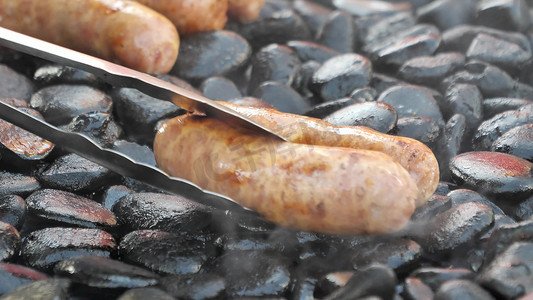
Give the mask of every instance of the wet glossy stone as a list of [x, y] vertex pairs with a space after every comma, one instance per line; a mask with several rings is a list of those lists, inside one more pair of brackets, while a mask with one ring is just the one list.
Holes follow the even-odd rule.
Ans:
[[357, 30], [356, 34], [361, 42], [362, 49], [369, 49], [374, 45], [382, 43], [389, 38], [393, 37], [403, 30], [406, 30], [415, 26], [415, 19], [411, 12], [402, 12], [400, 13], [396, 13], [389, 16], [368, 16], [359, 18], [355, 18], [355, 26]]
[[486, 242], [485, 250], [484, 263], [487, 265], [498, 255], [508, 248], [511, 244], [518, 242], [529, 242], [533, 237], [533, 220], [526, 220], [519, 222], [505, 224], [494, 229], [493, 232]]
[[23, 198], [19, 196], [15, 195], [0, 195], [0, 222], [4, 222], [10, 224], [19, 230], [22, 226], [26, 215], [26, 204]]
[[131, 229], [158, 229], [171, 232], [177, 232], [198, 231], [210, 224], [210, 209], [207, 207], [196, 202], [191, 201], [179, 196], [154, 193], [134, 193], [121, 198], [116, 204], [113, 209], [117, 217], [122, 224]]
[[160, 283], [165, 290], [174, 297], [180, 299], [202, 299], [223, 298], [226, 284], [223, 276], [212, 273], [199, 273], [195, 274], [178, 276], [168, 276], [161, 279]]
[[377, 92], [374, 88], [370, 87], [362, 87], [364, 88], [360, 88], [353, 90], [349, 97], [353, 99], [356, 103], [368, 102], [375, 101], [378, 96]]
[[475, 85], [467, 84], [457, 84], [449, 87], [445, 94], [444, 101], [441, 102], [441, 110], [445, 118], [449, 118], [456, 114], [461, 114], [465, 117], [466, 123], [466, 131], [468, 135], [476, 129], [483, 119], [482, 101], [483, 97], [480, 91]]
[[313, 76], [310, 87], [313, 92], [319, 97], [325, 101], [336, 100], [348, 96], [355, 89], [367, 86], [369, 84], [372, 74], [372, 67], [370, 62], [366, 57], [356, 54], [344, 54], [335, 57], [327, 61], [317, 70]]
[[431, 1], [425, 5], [420, 7], [416, 11], [417, 17], [417, 21], [423, 23], [431, 23], [437, 26], [439, 29], [444, 30], [452, 28], [464, 24], [468, 24], [472, 22], [474, 18], [475, 8], [476, 1], [466, 0], [437, 0], [435, 1]]
[[324, 120], [332, 124], [340, 126], [366, 126], [381, 132], [386, 133], [390, 131], [396, 124], [397, 118], [397, 114], [393, 107], [385, 103], [373, 101], [373, 102], [356, 103], [336, 111], [324, 118]]
[[411, 85], [398, 85], [390, 88], [381, 93], [377, 100], [378, 101], [384, 102], [392, 106], [396, 111], [398, 115], [398, 118], [418, 116], [431, 118], [439, 124], [443, 124], [443, 118], [436, 101], [431, 92], [423, 87]]
[[309, 41], [294, 40], [287, 42], [287, 46], [291, 48], [302, 62], [313, 60], [322, 63], [335, 56], [341, 54], [335, 50], [319, 44]]
[[144, 288], [139, 288], [131, 289], [125, 292], [116, 299], [119, 300], [144, 300], [148, 299], [161, 300], [172, 300], [175, 298], [158, 288], [150, 287], [146, 287]]
[[220, 244], [220, 248], [224, 251], [249, 251], [258, 250], [283, 254], [287, 259], [297, 256], [297, 248], [300, 244], [293, 232], [282, 228], [270, 231], [267, 237], [263, 232], [240, 234], [231, 233], [224, 235], [217, 240], [217, 244]]
[[83, 255], [65, 259], [56, 264], [54, 268], [54, 274], [61, 276], [66, 277], [74, 282], [80, 283], [91, 287], [106, 288], [137, 288], [157, 285], [159, 276], [147, 270], [105, 257], [89, 255]]
[[111, 186], [102, 192], [102, 193], [97, 199], [97, 201], [106, 207], [107, 209], [112, 210], [114, 206], [121, 198], [134, 192], [130, 189], [125, 186], [121, 185], [113, 185], [115, 186]]
[[456, 268], [449, 268], [427, 267], [423, 267], [416, 270], [409, 275], [411, 276], [420, 279], [423, 283], [430, 287], [435, 293], [441, 285], [446, 282], [451, 280], [458, 279], [474, 279], [477, 274], [468, 269]]
[[354, 52], [354, 48], [356, 47], [355, 40], [353, 20], [351, 15], [345, 11], [337, 10], [331, 13], [326, 21], [322, 25], [316, 35], [316, 41], [320, 44], [335, 50], [341, 53], [349, 53]]
[[351, 98], [342, 98], [337, 100], [329, 101], [323, 103], [315, 106], [303, 115], [316, 118], [323, 118], [338, 110], [357, 103]]
[[250, 93], [254, 91], [265, 81], [273, 81], [285, 84], [290, 86], [293, 82], [297, 73], [301, 63], [296, 54], [292, 49], [286, 46], [278, 44], [271, 44], [258, 51], [253, 57], [251, 64], [252, 68], [250, 81], [248, 87], [248, 92]]
[[125, 236], [120, 243], [119, 248], [120, 257], [127, 262], [145, 267], [159, 273], [180, 275], [193, 274], [200, 272], [202, 267], [215, 253], [212, 243], [212, 236], [197, 235], [199, 236], [187, 236], [155, 230], [141, 230], [131, 232]]
[[505, 133], [493, 143], [491, 147], [491, 151], [495, 151], [500, 152], [507, 153], [533, 162], [533, 123], [530, 123], [515, 127], [511, 129]]
[[104, 87], [104, 83], [94, 74], [75, 68], [67, 66], [56, 64], [47, 64], [38, 68], [35, 72], [33, 76], [34, 81], [40, 86], [45, 86], [59, 84], [63, 83], [74, 84], [79, 84], [92, 86], [97, 87]]
[[113, 213], [102, 205], [90, 199], [71, 193], [59, 190], [44, 189], [31, 194], [26, 200], [29, 213], [45, 220], [58, 222], [64, 225], [70, 225], [81, 226], [90, 228], [115, 226], [117, 222]]
[[448, 252], [460, 246], [470, 243], [493, 222], [494, 216], [492, 210], [489, 206], [482, 204], [469, 202], [455, 206], [435, 217], [432, 223], [428, 224], [427, 232], [423, 233], [421, 237], [415, 238], [420, 244], [424, 250], [430, 253], [441, 253]]
[[242, 96], [241, 93], [235, 84], [230, 80], [226, 78], [218, 76], [208, 78], [202, 82], [199, 88], [203, 95], [213, 100], [227, 101], [235, 98], [239, 98]]
[[25, 76], [15, 71], [9, 67], [5, 65], [0, 65], [0, 93], [1, 97], [10, 97], [23, 100], [29, 101], [32, 95], [34, 89], [34, 85], [31, 80]]
[[472, 281], [468, 280], [450, 280], [441, 285], [435, 294], [434, 299], [439, 300], [450, 300], [454, 299], [475, 300], [493, 300], [495, 299], [489, 292], [478, 285]]
[[398, 72], [399, 77], [411, 83], [434, 86], [438, 85], [440, 81], [460, 68], [465, 65], [465, 58], [463, 54], [456, 52], [447, 52], [445, 53], [441, 53], [434, 56], [422, 56], [413, 58], [403, 63]]
[[525, 1], [521, 0], [480, 0], [477, 6], [476, 15], [476, 20], [478, 24], [503, 30], [514, 31], [522, 31], [528, 28], [530, 21], [530, 16], [528, 12], [528, 7]]
[[62, 128], [68, 131], [81, 133], [87, 136], [100, 145], [104, 147], [109, 147], [122, 135], [122, 129], [114, 120], [113, 115], [107, 113], [97, 112], [90, 112], [88, 113], [84, 113], [77, 116], [67, 125]]
[[481, 273], [478, 279], [482, 286], [508, 299], [515, 298], [522, 296], [533, 291], [533, 275], [530, 271], [533, 267], [533, 243], [529, 242], [518, 242], [513, 244], [502, 253], [495, 258]]
[[181, 38], [179, 58], [170, 73], [189, 81], [194, 82], [200, 82], [208, 77], [229, 75], [240, 70], [247, 62], [251, 55], [251, 48], [247, 41], [240, 35], [230, 31], [222, 30], [215, 31], [207, 31], [190, 34]]
[[336, 290], [346, 285], [346, 284], [353, 275], [355, 271], [346, 271], [342, 272], [336, 272], [327, 274], [320, 278], [316, 284], [314, 292], [317, 298], [322, 298], [330, 294]]
[[114, 238], [108, 233], [99, 229], [53, 227], [31, 232], [25, 239], [22, 245], [22, 258], [27, 265], [40, 270], [48, 270], [56, 263], [66, 258], [87, 254], [103, 256], [109, 256], [111, 252], [115, 250], [116, 246]]
[[18, 254], [20, 248], [21, 242], [21, 238], [17, 229], [10, 224], [0, 221], [0, 261], [7, 261], [11, 259]]
[[430, 55], [434, 53], [440, 44], [440, 36], [433, 34], [425, 34], [416, 36], [404, 38], [393, 43], [385, 48], [381, 49], [372, 56], [373, 60], [376, 60], [380, 63], [392, 65], [400, 67], [407, 60], [417, 57]]
[[111, 113], [112, 109], [112, 101], [110, 97], [101, 91], [92, 87], [83, 85], [70, 85], [63, 84], [46, 87], [41, 89], [31, 97], [30, 103], [31, 107], [39, 111], [47, 121], [54, 125], [62, 125], [68, 123], [76, 116], [80, 114], [96, 111], [107, 113]]
[[416, 278], [409, 277], [404, 280], [403, 286], [403, 291], [402, 295], [403, 295], [405, 299], [433, 299], [434, 295], [433, 291], [424, 283], [420, 279]]
[[489, 119], [502, 112], [512, 110], [516, 110], [526, 105], [533, 103], [533, 101], [524, 99], [510, 98], [489, 98], [483, 100], [483, 114], [485, 119]]
[[68, 154], [58, 158], [54, 162], [44, 169], [38, 174], [38, 178], [42, 185], [50, 188], [61, 189], [72, 192], [91, 191], [96, 191], [102, 188], [102, 185], [111, 182], [116, 176], [116, 174], [105, 168], [76, 154]]
[[396, 126], [393, 130], [394, 135], [409, 137], [420, 141], [428, 145], [433, 145], [437, 140], [440, 135], [441, 130], [439, 124], [434, 120], [430, 118], [414, 116], [415, 117], [406, 117], [398, 119]]
[[287, 290], [290, 280], [290, 275], [288, 267], [282, 257], [272, 255], [262, 251], [233, 251], [225, 254], [218, 259], [220, 266], [220, 270], [226, 279], [226, 294], [230, 297], [265, 297], [280, 296]]
[[37, 271], [30, 268], [25, 267], [21, 265], [5, 263], [0, 263], [0, 295], [8, 293], [20, 286], [26, 285], [35, 281], [40, 280], [44, 280], [49, 277], [45, 274]]
[[411, 217], [411, 224], [408, 224], [408, 232], [413, 235], [413, 231], [420, 232], [425, 231], [425, 227], [427, 226], [427, 223], [432, 221], [434, 217], [443, 212], [449, 210], [452, 206], [452, 202], [450, 196], [445, 196], [434, 194], [429, 198], [427, 202], [420, 206], [415, 209], [415, 211]]
[[448, 51], [455, 51], [463, 53], [466, 53], [474, 38], [480, 34], [486, 34], [494, 37], [498, 39], [502, 39], [518, 45], [523, 49], [531, 49], [531, 46], [527, 37], [523, 34], [516, 32], [504, 31], [483, 26], [465, 25], [457, 26], [442, 33], [442, 49]]
[[49, 279], [38, 280], [19, 287], [6, 294], [1, 297], [2, 300], [11, 300], [28, 299], [43, 300], [50, 299], [65, 300], [70, 299], [69, 294], [69, 290], [71, 283], [69, 280], [60, 278], [55, 278]]
[[124, 140], [117, 140], [113, 145], [112, 149], [124, 154], [136, 161], [147, 164], [152, 166], [156, 166], [156, 162], [152, 150], [147, 146], [142, 145]]
[[452, 176], [456, 182], [486, 194], [501, 197], [508, 197], [512, 196], [513, 198], [526, 196], [533, 191], [533, 179], [532, 175], [533, 163], [523, 159], [507, 154], [495, 152], [469, 152], [458, 155], [451, 160], [450, 165]]
[[467, 189], [457, 189], [450, 191], [447, 195], [450, 199], [453, 207], [460, 204], [469, 202], [473, 202], [486, 205], [492, 208], [494, 215], [505, 215], [501, 208], [484, 196], [475, 191]]
[[310, 83], [315, 72], [319, 69], [321, 65], [318, 61], [310, 60], [310, 61], [304, 62], [300, 67], [297, 72], [294, 80], [291, 86], [294, 89], [299, 92], [302, 97], [307, 98], [309, 102], [314, 103], [321, 101], [316, 98], [313, 94], [309, 89]]
[[[395, 45], [399, 45], [413, 39], [417, 39], [422, 36], [430, 35], [439, 36], [440, 34], [439, 30], [435, 26], [427, 24], [410, 24], [409, 20], [412, 18], [412, 14], [399, 14], [399, 15], [391, 17], [379, 22], [376, 26], [378, 26], [385, 22], [384, 26], [387, 24], [386, 20], [390, 20], [394, 22], [389, 26], [396, 26], [399, 21], [401, 26], [395, 29], [385, 28], [382, 29], [380, 34], [385, 36], [378, 36], [378, 38], [373, 40], [368, 40], [368, 35], [365, 43], [361, 49], [366, 53], [370, 53], [373, 60], [376, 60], [379, 56], [379, 52], [391, 47]], [[374, 33], [375, 28], [370, 28], [369, 34]]]
[[297, 92], [289, 86], [280, 82], [270, 81], [266, 81], [261, 84], [252, 94], [253, 97], [258, 98], [272, 105], [277, 110], [284, 112], [296, 114], [302, 114], [310, 109], [310, 104]]
[[315, 1], [303, 0], [295, 0], [292, 4], [295, 12], [303, 19], [309, 29], [311, 37], [315, 37], [317, 33], [322, 26], [324, 22], [328, 19], [331, 12], [331, 8], [324, 5]]
[[39, 189], [40, 185], [35, 177], [16, 173], [6, 172], [0, 172], [0, 195], [8, 195], [12, 194], [21, 196], [25, 196]]
[[229, 102], [238, 105], [246, 106], [251, 107], [253, 107], [274, 108], [272, 105], [260, 99], [253, 97], [243, 97], [241, 98], [233, 99], [227, 102]]
[[533, 196], [530, 197], [522, 201], [516, 205], [512, 207], [510, 212], [508, 211], [509, 215], [513, 217], [515, 219], [521, 221], [532, 219], [533, 215]]
[[335, 7], [339, 9], [345, 10], [353, 15], [358, 17], [377, 14], [386, 15], [404, 11], [409, 11], [412, 7], [410, 3], [404, 2], [396, 3], [384, 1], [354, 0], [333, 0], [332, 2]]
[[377, 94], [381, 94], [382, 93], [386, 90], [394, 86], [403, 85], [409, 85], [409, 83], [394, 77], [380, 73], [373, 73], [373, 74], [370, 85], [372, 87], [376, 90]]

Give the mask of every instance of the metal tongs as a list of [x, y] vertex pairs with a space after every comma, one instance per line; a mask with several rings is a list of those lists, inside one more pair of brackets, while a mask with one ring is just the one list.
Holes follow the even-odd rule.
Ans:
[[[150, 96], [163, 100], [170, 101], [189, 112], [215, 117], [236, 126], [240, 126], [284, 140], [284, 138], [255, 122], [230, 109], [194, 92], [189, 91], [147, 74], [140, 72], [85, 54], [22, 34], [0, 27], [0, 45], [28, 54], [54, 62], [83, 70], [94, 74], [113, 86], [134, 88]], [[197, 202], [216, 208], [235, 211], [242, 210], [243, 206], [222, 195], [202, 189], [193, 183], [186, 180], [169, 176], [162, 171], [152, 166], [135, 161], [129, 157], [116, 151], [103, 148], [87, 137], [81, 134], [61, 130], [10, 105], [0, 102], [0, 118], [41, 137], [53, 143], [103, 166], [121, 175], [139, 180], [160, 189], [180, 195]]]

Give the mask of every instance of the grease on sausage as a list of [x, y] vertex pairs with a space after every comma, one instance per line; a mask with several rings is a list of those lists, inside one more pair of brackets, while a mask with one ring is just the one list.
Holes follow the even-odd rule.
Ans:
[[137, 70], [150, 73], [167, 73], [173, 66], [177, 58], [179, 46], [179, 36], [173, 24], [165, 17], [149, 8], [134, 1], [119, 0], [0, 0], [0, 26], [61, 45], [70, 48], [116, 62]]

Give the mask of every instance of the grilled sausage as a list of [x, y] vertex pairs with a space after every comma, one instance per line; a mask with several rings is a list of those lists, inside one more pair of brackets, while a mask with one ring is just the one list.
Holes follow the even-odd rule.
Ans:
[[226, 25], [227, 18], [228, 0], [135, 0], [157, 11], [166, 16], [176, 27], [180, 35], [184, 35], [202, 31], [222, 29]]
[[228, 16], [233, 19], [243, 23], [253, 20], [257, 18], [266, 0], [229, 0], [228, 3], [229, 4], [228, 9]]
[[172, 68], [178, 55], [179, 37], [173, 24], [162, 15], [134, 1], [116, 0], [0, 0], [0, 26], [80, 51], [122, 64], [131, 68], [150, 73], [166, 73]]
[[246, 107], [223, 102], [218, 102], [231, 108], [284, 137], [290, 142], [314, 145], [331, 146], [378, 151], [389, 155], [406, 169], [414, 180], [419, 190], [416, 202], [417, 207], [424, 204], [436, 190], [439, 180], [439, 171], [438, 162], [431, 150], [425, 145], [417, 140], [384, 134], [363, 126], [336, 126], [319, 119], [284, 113], [271, 109]]
[[394, 232], [402, 228], [408, 221], [415, 208], [415, 201], [418, 191], [414, 181], [406, 170], [389, 156], [381, 152], [337, 147], [316, 146], [286, 142], [267, 136], [254, 133], [246, 129], [233, 127], [215, 118], [184, 115], [166, 122], [159, 130], [154, 142], [154, 152], [158, 165], [169, 174], [189, 180], [206, 189], [226, 195], [245, 206], [257, 211], [267, 219], [280, 225], [300, 230], [340, 234], [377, 234]]

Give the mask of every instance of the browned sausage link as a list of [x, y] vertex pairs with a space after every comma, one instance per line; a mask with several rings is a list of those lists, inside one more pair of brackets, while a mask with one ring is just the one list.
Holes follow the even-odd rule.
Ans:
[[7, 28], [112, 61], [117, 62], [131, 68], [150, 73], [166, 73], [172, 68], [178, 55], [179, 37], [173, 24], [162, 15], [134, 1], [111, 0], [0, 0], [0, 25]]
[[378, 151], [389, 155], [398, 162], [410, 173], [418, 187], [419, 193], [416, 201], [417, 207], [426, 202], [435, 191], [439, 181], [439, 173], [438, 162], [431, 150], [425, 145], [417, 140], [384, 134], [363, 126], [336, 126], [318, 119], [296, 115], [284, 113], [272, 109], [260, 108], [254, 108], [235, 105], [225, 102], [218, 102], [227, 106], [287, 138], [290, 142], [315, 145], [345, 147]]
[[229, 0], [228, 3], [229, 4], [228, 9], [228, 16], [232, 19], [236, 20], [243, 23], [253, 20], [257, 18], [266, 0]]
[[377, 234], [397, 231], [407, 223], [414, 210], [418, 190], [409, 173], [389, 156], [380, 152], [348, 148], [305, 145], [286, 142], [270, 137], [259, 135], [242, 128], [235, 128], [217, 119], [194, 116], [180, 116], [165, 123], [156, 136], [154, 143], [154, 152], [158, 165], [170, 175], [187, 179], [206, 189], [226, 195], [245, 206], [255, 210], [272, 222], [295, 229], [338, 234]]
[[228, 0], [135, 0], [161, 13], [174, 23], [180, 35], [190, 34], [201, 31], [213, 30], [217, 30], [221, 29], [225, 26], [227, 19]]

